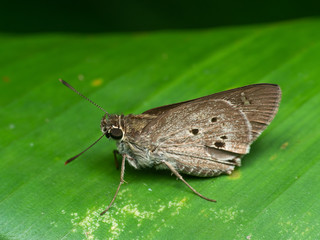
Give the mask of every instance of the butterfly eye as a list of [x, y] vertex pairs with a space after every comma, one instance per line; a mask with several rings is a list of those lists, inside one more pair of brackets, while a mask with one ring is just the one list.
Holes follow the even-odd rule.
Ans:
[[117, 128], [112, 128], [109, 133], [110, 133], [110, 135], [113, 139], [118, 140], [122, 138], [123, 137], [123, 133], [121, 129]]

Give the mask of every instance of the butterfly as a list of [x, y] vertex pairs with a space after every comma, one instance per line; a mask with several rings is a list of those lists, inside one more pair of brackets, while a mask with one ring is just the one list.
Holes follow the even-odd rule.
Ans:
[[183, 182], [197, 195], [209, 201], [217, 201], [203, 196], [185, 181], [181, 174], [191, 175], [201, 177], [212, 177], [224, 174], [231, 174], [235, 167], [241, 165], [241, 157], [249, 152], [250, 146], [270, 123], [277, 113], [281, 97], [281, 88], [275, 84], [254, 84], [221, 92], [195, 99], [154, 108], [137, 115], [132, 114], [126, 115], [110, 114], [98, 105], [80, 93], [65, 81], [59, 80], [65, 85], [86, 99], [105, 112], [100, 124], [103, 135], [94, 143], [79, 154], [68, 160], [66, 164], [74, 160], [105, 136], [116, 141], [117, 147], [116, 153], [122, 154], [120, 183], [110, 204], [101, 214], [105, 213], [112, 205], [116, 198], [121, 186], [124, 182], [124, 173], [126, 160], [135, 169], [150, 168], [170, 170], [175, 176]]

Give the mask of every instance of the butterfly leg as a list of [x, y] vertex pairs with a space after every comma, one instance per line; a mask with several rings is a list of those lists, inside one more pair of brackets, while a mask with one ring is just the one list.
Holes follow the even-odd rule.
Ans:
[[204, 196], [195, 190], [191, 185], [187, 183], [179, 173], [169, 162], [163, 161], [161, 162], [163, 163], [170, 169], [173, 174], [190, 188], [195, 194], [204, 199], [212, 202], [216, 202], [216, 200], [208, 198]]
[[119, 169], [119, 163], [117, 157], [118, 154], [120, 154], [118, 150], [113, 150], [114, 157], [116, 169]]
[[107, 208], [101, 213], [99, 214], [101, 215], [105, 214], [113, 204], [117, 196], [121, 186], [125, 181], [124, 180], [125, 165], [126, 155], [122, 155], [121, 172], [120, 178], [120, 182], [117, 189], [115, 194], [112, 200]]

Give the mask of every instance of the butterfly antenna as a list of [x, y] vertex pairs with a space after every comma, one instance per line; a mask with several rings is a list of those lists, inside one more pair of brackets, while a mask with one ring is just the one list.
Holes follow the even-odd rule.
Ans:
[[103, 135], [99, 137], [96, 141], [84, 150], [78, 154], [71, 158], [66, 161], [65, 164], [66, 165], [80, 156], [88, 150], [93, 146], [100, 140], [102, 139], [102, 138], [106, 133], [103, 134]]
[[79, 92], [69, 84], [65, 81], [61, 79], [59, 79], [60, 82], [73, 91], [77, 94], [85, 99], [94, 105], [98, 108], [105, 112], [107, 114], [109, 113], [100, 106], [85, 96]]

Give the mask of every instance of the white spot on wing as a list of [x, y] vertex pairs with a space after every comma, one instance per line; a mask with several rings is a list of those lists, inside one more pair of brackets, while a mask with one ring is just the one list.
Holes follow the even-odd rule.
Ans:
[[249, 101], [243, 92], [241, 94], [241, 99], [244, 105], [250, 105], [250, 102]]

